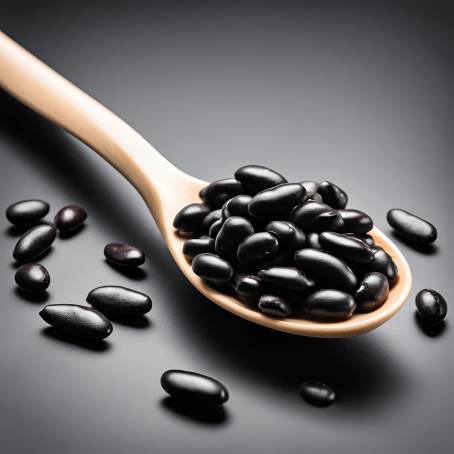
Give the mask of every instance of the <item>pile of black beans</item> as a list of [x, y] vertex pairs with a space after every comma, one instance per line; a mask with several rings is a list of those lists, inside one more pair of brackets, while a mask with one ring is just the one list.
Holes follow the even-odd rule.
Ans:
[[347, 208], [348, 197], [344, 190], [329, 181], [307, 181], [290, 183], [279, 173], [263, 166], [248, 165], [238, 169], [232, 178], [215, 181], [200, 191], [201, 203], [191, 203], [175, 215], [174, 227], [180, 235], [187, 237], [182, 252], [191, 261], [193, 272], [218, 290], [235, 295], [243, 302], [270, 316], [279, 317], [301, 317], [326, 322], [348, 319], [353, 313], [373, 311], [383, 304], [398, 278], [398, 269], [391, 256], [382, 248], [374, 243], [374, 239], [368, 233], [373, 227], [373, 220], [363, 211]]

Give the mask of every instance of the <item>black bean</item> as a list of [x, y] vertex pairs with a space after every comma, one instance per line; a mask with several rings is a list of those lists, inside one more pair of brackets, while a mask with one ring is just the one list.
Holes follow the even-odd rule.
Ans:
[[178, 230], [179, 233], [184, 234], [194, 234], [198, 233], [203, 230], [203, 221], [210, 211], [210, 207], [205, 204], [196, 203], [192, 203], [181, 209], [177, 214], [174, 219], [173, 223], [173, 227]]
[[209, 236], [214, 239], [216, 238], [223, 225], [224, 221], [223, 219], [219, 219], [213, 223], [209, 229]]
[[52, 304], [44, 307], [39, 314], [46, 322], [57, 329], [79, 337], [94, 340], [98, 340], [103, 339], [110, 335], [113, 329], [111, 322], [101, 313], [94, 309], [82, 306], [69, 304]]
[[187, 403], [200, 405], [217, 406], [226, 402], [229, 397], [228, 389], [219, 381], [207, 376], [192, 372], [180, 370], [167, 370], [161, 377], [161, 385], [166, 392], [174, 398]]
[[351, 294], [342, 291], [331, 289], [323, 289], [314, 292], [305, 299], [303, 308], [304, 314], [311, 318], [321, 321], [331, 322], [343, 320], [347, 319], [352, 316], [356, 306], [355, 300]]
[[328, 181], [324, 181], [319, 183], [317, 191], [322, 197], [324, 203], [336, 209], [341, 209], [345, 208], [348, 202], [348, 197], [346, 193], [340, 188], [335, 184]]
[[268, 294], [263, 294], [259, 300], [258, 308], [265, 314], [277, 317], [286, 317], [292, 314], [292, 309], [290, 303], [280, 296]]
[[210, 237], [191, 239], [184, 242], [183, 248], [183, 254], [191, 259], [197, 255], [203, 253], [214, 253], [215, 249], [215, 243], [214, 239]]
[[126, 244], [118, 243], [110, 243], [105, 246], [104, 250], [104, 254], [107, 260], [113, 264], [125, 267], [137, 267], [141, 265], [145, 262], [145, 256], [144, 252], [140, 249], [136, 247]]
[[266, 283], [292, 290], [307, 290], [314, 287], [314, 283], [310, 280], [297, 269], [293, 267], [272, 267], [258, 272], [258, 276]]
[[203, 279], [215, 282], [226, 282], [230, 281], [234, 274], [232, 266], [225, 260], [215, 254], [203, 253], [194, 257], [192, 264], [192, 269], [194, 273]]
[[216, 253], [222, 256], [232, 256], [236, 253], [239, 243], [246, 237], [254, 233], [254, 229], [251, 223], [245, 218], [237, 216], [233, 216], [226, 219], [216, 237], [215, 244], [215, 249]]
[[324, 232], [319, 235], [319, 241], [322, 249], [342, 259], [359, 263], [371, 263], [374, 259], [374, 254], [372, 249], [366, 243], [339, 233], [331, 232]]
[[318, 406], [326, 406], [330, 405], [334, 402], [336, 397], [335, 393], [333, 389], [327, 385], [321, 382], [304, 382], [300, 384], [299, 392], [300, 396], [309, 403]]
[[235, 178], [242, 183], [245, 190], [249, 195], [253, 196], [264, 190], [281, 184], [287, 183], [287, 180], [280, 174], [266, 167], [255, 165], [248, 165], [240, 168], [234, 173]]
[[36, 224], [41, 219], [49, 213], [49, 205], [46, 201], [31, 199], [17, 202], [9, 206], [6, 211], [6, 218], [13, 224], [19, 226], [30, 226]]
[[202, 200], [206, 203], [213, 208], [219, 208], [229, 199], [244, 192], [243, 186], [240, 182], [235, 179], [229, 178], [231, 179], [224, 179], [215, 181], [211, 183], [200, 191], [199, 195]]
[[315, 232], [311, 232], [307, 234], [306, 239], [306, 246], [313, 249], [322, 250], [322, 248], [319, 241], [319, 234]]
[[278, 219], [287, 217], [294, 207], [304, 199], [305, 191], [304, 187], [299, 184], [293, 183], [285, 183], [262, 191], [255, 195], [250, 202], [248, 208], [251, 214], [260, 218], [273, 219]]
[[371, 218], [365, 213], [359, 210], [351, 209], [339, 209], [338, 212], [343, 221], [343, 226], [336, 229], [338, 231], [342, 233], [350, 233], [361, 234], [366, 233], [373, 228], [373, 222]]
[[374, 246], [375, 244], [375, 242], [372, 236], [368, 234], [360, 234], [348, 233], [344, 233], [343, 235], [356, 239], [363, 242], [370, 246]]
[[18, 268], [15, 274], [15, 281], [19, 288], [27, 292], [34, 293], [41, 293], [45, 291], [48, 287], [50, 283], [50, 276], [46, 268], [42, 265], [33, 263], [28, 263], [30, 264], [25, 264]]
[[295, 225], [288, 221], [272, 221], [265, 226], [264, 230], [274, 235], [277, 239], [281, 248], [284, 248], [290, 251], [295, 251], [304, 248], [306, 243], [306, 237], [303, 231]]
[[318, 193], [315, 193], [309, 197], [305, 197], [305, 201], [313, 201], [321, 203], [323, 203], [323, 199], [321, 195], [317, 192]]
[[300, 183], [305, 189], [306, 190], [305, 195], [305, 201], [309, 199], [312, 199], [317, 193], [319, 183], [315, 181], [311, 181], [307, 180], [309, 181], [304, 181]]
[[152, 302], [149, 296], [140, 292], [121, 286], [101, 286], [90, 291], [86, 299], [87, 302], [101, 312], [114, 313], [120, 313], [134, 315], [141, 315], [150, 311], [152, 307]]
[[276, 255], [279, 249], [279, 245], [277, 239], [271, 234], [267, 232], [260, 232], [248, 236], [239, 244], [237, 252], [237, 258], [240, 264], [251, 264], [260, 263], [269, 258], [271, 258]]
[[357, 286], [357, 279], [351, 268], [342, 260], [330, 254], [314, 249], [303, 249], [295, 253], [295, 261], [297, 265], [309, 278], [314, 280], [317, 287], [321, 288], [336, 289], [345, 291], [354, 294]]
[[222, 215], [224, 219], [233, 216], [238, 216], [248, 218], [252, 217], [251, 216], [248, 210], [248, 205], [252, 198], [251, 196], [242, 194], [234, 197], [230, 199], [223, 205], [222, 210]]
[[432, 244], [437, 238], [437, 230], [435, 226], [429, 222], [402, 209], [390, 209], [387, 214], [387, 218], [389, 225], [405, 238], [413, 242], [421, 244]]
[[214, 223], [219, 220], [222, 219], [222, 209], [216, 209], [207, 214], [203, 219], [202, 224], [204, 229], [208, 231], [213, 224]]
[[258, 276], [252, 275], [243, 274], [239, 274], [234, 277], [233, 283], [233, 287], [236, 292], [241, 295], [247, 296], [251, 296], [259, 294], [263, 286], [263, 282]]
[[373, 272], [365, 274], [356, 292], [355, 299], [357, 305], [356, 310], [358, 312], [369, 312], [375, 310], [383, 304], [388, 296], [389, 292], [389, 283], [387, 278], [384, 274], [377, 272]]
[[363, 272], [379, 272], [385, 275], [389, 282], [390, 288], [397, 282], [398, 274], [398, 270], [396, 265], [389, 254], [382, 248], [378, 246], [374, 246], [372, 249], [374, 254], [374, 260], [372, 263], [363, 265]]
[[290, 215], [289, 220], [300, 228], [305, 232], [319, 232], [329, 230], [338, 230], [342, 225], [342, 219], [334, 209], [326, 204], [310, 200], [296, 207]]
[[66, 233], [73, 232], [80, 228], [87, 218], [87, 214], [84, 209], [78, 206], [74, 205], [71, 205], [64, 207], [58, 211], [54, 219], [55, 226], [59, 230]]
[[32, 228], [22, 235], [17, 242], [13, 252], [13, 257], [20, 262], [28, 262], [32, 261], [40, 256], [49, 249], [56, 237], [56, 230], [54, 226], [46, 224], [42, 224]]
[[447, 312], [447, 304], [445, 300], [441, 294], [436, 291], [432, 289], [423, 289], [417, 294], [415, 299], [416, 303], [417, 310], [419, 315], [425, 320], [432, 323], [438, 323], [445, 319]]

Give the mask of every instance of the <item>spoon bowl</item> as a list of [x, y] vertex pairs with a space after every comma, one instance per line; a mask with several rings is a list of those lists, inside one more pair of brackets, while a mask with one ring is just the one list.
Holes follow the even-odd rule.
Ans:
[[398, 248], [376, 227], [370, 232], [376, 243], [384, 248], [393, 258], [398, 268], [399, 276], [396, 285], [392, 288], [386, 301], [379, 309], [367, 314], [355, 314], [348, 320], [332, 323], [319, 322], [297, 318], [276, 319], [250, 308], [232, 296], [216, 291], [192, 272], [191, 265], [182, 252], [185, 238], [177, 234], [173, 226], [173, 220], [178, 211], [188, 204], [199, 201], [198, 193], [207, 183], [184, 173], [171, 164], [161, 155], [140, 135], [113, 113], [32, 55], [4, 33], [0, 32], [0, 86], [24, 104], [65, 129], [84, 142], [111, 164], [133, 184], [147, 204], [176, 263], [188, 280], [207, 298], [229, 312], [264, 327], [297, 335], [328, 338], [333, 337], [346, 337], [367, 332], [379, 326], [396, 314], [404, 304], [410, 292], [412, 278], [408, 264]]

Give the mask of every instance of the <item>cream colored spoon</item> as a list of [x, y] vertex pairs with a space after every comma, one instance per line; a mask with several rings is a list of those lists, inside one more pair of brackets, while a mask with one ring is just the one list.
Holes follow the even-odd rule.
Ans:
[[370, 331], [391, 318], [405, 303], [411, 287], [411, 273], [405, 258], [394, 244], [375, 227], [371, 233], [377, 243], [391, 254], [399, 269], [399, 279], [384, 305], [373, 313], [355, 315], [346, 321], [332, 323], [321, 323], [297, 318], [279, 319], [271, 318], [247, 307], [233, 297], [218, 292], [209, 287], [193, 273], [189, 263], [182, 254], [183, 239], [176, 234], [172, 226], [175, 214], [185, 205], [199, 200], [198, 192], [207, 183], [186, 174], [175, 167], [162, 156], [142, 137], [123, 121], [105, 107], [65, 79], [0, 31], [0, 86], [29, 107], [67, 130], [84, 142], [111, 164], [133, 184], [147, 204], [175, 261], [188, 280], [206, 297], [228, 311], [247, 320], [269, 328], [293, 334], [316, 337], [346, 337]]

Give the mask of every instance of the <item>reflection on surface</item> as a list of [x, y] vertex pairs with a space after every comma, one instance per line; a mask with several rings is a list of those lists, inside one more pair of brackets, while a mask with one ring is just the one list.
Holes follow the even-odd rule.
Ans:
[[437, 337], [443, 334], [447, 327], [447, 322], [444, 320], [439, 323], [432, 323], [425, 320], [419, 315], [417, 311], [415, 311], [414, 316], [415, 321], [418, 327], [426, 336], [431, 337]]
[[74, 347], [79, 347], [96, 352], [104, 352], [108, 351], [111, 347], [110, 342], [103, 340], [93, 340], [83, 339], [79, 338], [74, 335], [60, 331], [53, 327], [46, 327], [41, 330], [41, 335], [46, 337]]

